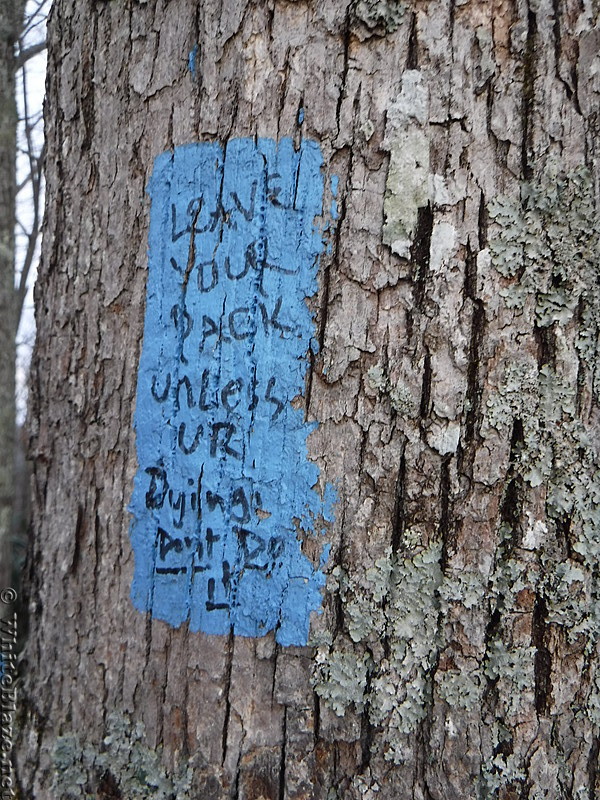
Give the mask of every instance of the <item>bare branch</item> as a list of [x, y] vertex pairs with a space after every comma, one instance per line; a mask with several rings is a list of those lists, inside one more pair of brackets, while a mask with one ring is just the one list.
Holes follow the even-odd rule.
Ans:
[[47, 46], [45, 38], [44, 40], [37, 43], [21, 51], [20, 52], [16, 59], [15, 65], [17, 70], [23, 68], [26, 63], [32, 58], [45, 51]]
[[23, 40], [29, 36], [31, 32], [41, 25], [45, 24], [47, 18], [48, 12], [47, 13], [48, 0], [40, 0], [32, 13], [28, 17], [25, 23], [21, 36], [21, 40]]
[[18, 195], [29, 183], [31, 179], [31, 178], [30, 174], [27, 174], [27, 175], [23, 181], [17, 185], [16, 190], [16, 194]]
[[27, 228], [21, 221], [18, 217], [15, 219], [16, 226], [24, 237], [29, 238], [30, 232]]

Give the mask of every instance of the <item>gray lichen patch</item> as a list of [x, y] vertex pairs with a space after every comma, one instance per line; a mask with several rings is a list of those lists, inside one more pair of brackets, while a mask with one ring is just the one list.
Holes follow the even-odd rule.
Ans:
[[384, 34], [393, 32], [398, 29], [406, 13], [407, 8], [405, 3], [400, 0], [356, 0], [352, 9], [355, 19], [364, 24], [371, 32]]
[[370, 768], [368, 766], [363, 773], [355, 777], [352, 784], [354, 789], [358, 792], [362, 800], [376, 800], [381, 796], [379, 793], [381, 788], [378, 782], [373, 776]]
[[456, 669], [438, 670], [435, 675], [435, 687], [439, 697], [451, 707], [463, 709], [469, 711], [478, 706], [481, 702], [485, 685], [485, 681], [478, 665], [474, 665], [470, 671]]
[[585, 427], [577, 415], [576, 407], [577, 377], [571, 374], [566, 363], [571, 355], [558, 336], [555, 366], [543, 365], [539, 370], [529, 361], [507, 363], [497, 391], [488, 399], [482, 432], [486, 436], [492, 427], [506, 434], [514, 419], [520, 420], [523, 432], [523, 442], [516, 467], [518, 472], [532, 488], [546, 484], [546, 510], [550, 519], [556, 521], [567, 515], [571, 521], [573, 548], [591, 567], [600, 555], [600, 462]]
[[[498, 498], [490, 547], [479, 559], [443, 560], [437, 525], [407, 523], [397, 552], [388, 551], [361, 572], [335, 570], [328, 590], [338, 595], [343, 613], [342, 628], [332, 640], [318, 644], [314, 678], [317, 693], [337, 715], [363, 713], [382, 736], [384, 757], [397, 765], [410, 759], [410, 742], [426, 716], [457, 737], [482, 706], [487, 716], [479, 778], [481, 797], [492, 798], [521, 785], [533, 769], [525, 756], [535, 736], [527, 722], [566, 714], [579, 715], [583, 731], [600, 723], [600, 683], [590, 666], [600, 649], [600, 589], [596, 572], [600, 551], [600, 456], [581, 398], [582, 374], [589, 384], [598, 353], [600, 298], [598, 260], [600, 237], [590, 175], [584, 168], [562, 175], [551, 167], [536, 181], [524, 187], [518, 199], [498, 198], [492, 205], [486, 277], [502, 291], [487, 319], [502, 321], [507, 338], [515, 329], [523, 344], [521, 348], [499, 346], [491, 360], [482, 394], [480, 435], [498, 457], [498, 470], [485, 487]], [[393, 396], [398, 365], [386, 362], [370, 367], [365, 380], [366, 394], [380, 393], [400, 415], [410, 418], [415, 411], [414, 398]], [[386, 231], [390, 243], [405, 235], [405, 248], [410, 249], [408, 216], [396, 215], [402, 227], [394, 230], [391, 210]], [[570, 708], [574, 687], [578, 687], [577, 710]], [[435, 446], [439, 454], [450, 454], [457, 448]], [[553, 755], [557, 771], [563, 769], [560, 755]], [[419, 127], [418, 116], [401, 123]]]
[[[537, 511], [509, 512], [498, 528], [499, 544], [489, 586], [489, 599], [502, 619], [487, 647], [484, 675], [495, 684], [503, 717], [510, 728], [523, 712], [523, 698], [533, 698], [540, 709], [563, 703], [570, 690], [567, 662], [552, 670], [552, 698], [549, 694], [550, 678], [542, 677], [540, 664], [551, 663], [556, 640], [567, 644], [577, 677], [597, 655], [600, 636], [600, 590], [596, 569], [600, 554], [600, 457], [581, 389], [598, 398], [597, 368], [600, 321], [599, 253], [600, 229], [590, 172], [582, 167], [565, 175], [551, 163], [536, 180], [523, 186], [519, 198], [498, 197], [488, 208], [494, 224], [489, 249], [492, 267], [505, 279], [501, 292], [504, 308], [518, 318], [520, 327], [547, 342], [544, 350], [524, 347], [521, 355], [508, 359], [488, 390], [481, 433], [485, 438], [494, 436], [494, 430], [506, 442], [517, 428], [520, 433], [511, 448], [510, 480], [520, 483], [523, 498], [538, 498]], [[489, 793], [523, 778], [525, 765], [511, 755], [497, 755], [484, 769], [485, 786]], [[578, 714], [596, 726], [600, 721], [598, 683], [591, 669], [580, 693]], [[526, 619], [532, 630], [529, 639], [523, 632]]]
[[[541, 519], [527, 511], [517, 531], [507, 522], [503, 522], [498, 531], [500, 539], [496, 565], [490, 580], [489, 597], [503, 612], [506, 620], [518, 616], [519, 598], [528, 594], [545, 605], [545, 624], [551, 625], [579, 652], [592, 654], [598, 646], [600, 595], [595, 571], [600, 553], [600, 467], [597, 454], [576, 411], [576, 380], [569, 379], [564, 363], [568, 353], [561, 351], [560, 338], [555, 366], [544, 365], [539, 371], [530, 363], [518, 362], [507, 365], [497, 393], [488, 401], [484, 434], [489, 425], [506, 433], [513, 419], [520, 419], [523, 440], [513, 466], [514, 476], [521, 477], [531, 492], [545, 486], [545, 515]], [[507, 713], [515, 715], [517, 699], [526, 691], [533, 692], [535, 649], [528, 644], [512, 644], [509, 624], [491, 643], [486, 665], [486, 676], [499, 682]], [[507, 541], [520, 548], [514, 556], [508, 556]], [[594, 699], [590, 696], [590, 714], [595, 716]]]
[[[502, 787], [512, 784], [522, 785], [526, 777], [526, 772], [523, 765], [518, 757], [513, 754], [504, 755], [501, 753], [494, 756], [490, 762], [484, 764], [483, 771], [482, 782], [485, 794], [483, 796], [487, 798], [494, 798], [498, 796], [497, 791]], [[500, 739], [497, 746], [502, 744], [502, 739]]]
[[53, 753], [53, 773], [52, 788], [55, 797], [67, 800], [96, 800], [101, 787], [111, 787], [129, 800], [151, 798], [155, 800], [191, 800], [192, 770], [183, 764], [177, 775], [168, 776], [160, 761], [160, 753], [146, 746], [143, 723], [134, 724], [125, 714], [113, 713], [107, 719], [107, 734], [99, 746], [81, 741], [77, 735], [69, 732], [57, 738]]
[[408, 737], [427, 712], [431, 698], [431, 677], [438, 649], [439, 590], [442, 579], [440, 564], [441, 544], [437, 540], [426, 546], [417, 546], [415, 553], [400, 555], [389, 551], [361, 576], [350, 576], [338, 569], [331, 588], [340, 592], [349, 633], [355, 645], [351, 651], [340, 636], [341, 643], [322, 644], [317, 647], [314, 678], [315, 690], [336, 713], [341, 715], [351, 706], [360, 711], [364, 708], [372, 724], [382, 728], [386, 744], [385, 759], [402, 764], [408, 748]]
[[409, 69], [403, 73], [401, 94], [388, 110], [384, 146], [391, 152], [384, 201], [383, 243], [389, 245], [393, 252], [404, 258], [409, 258], [411, 247], [416, 229], [419, 209], [427, 206], [430, 198], [430, 145], [425, 131], [428, 115], [428, 95], [421, 71]]
[[440, 596], [442, 604], [442, 611], [447, 612], [452, 604], [459, 603], [467, 609], [475, 608], [479, 606], [484, 602], [486, 595], [486, 583], [483, 576], [479, 573], [467, 570], [464, 570], [444, 576], [443, 584], [440, 589]]
[[401, 418], [409, 419], [415, 416], [418, 410], [418, 406], [417, 402], [409, 388], [400, 382], [393, 382], [384, 366], [379, 364], [370, 368], [367, 373], [367, 382], [370, 388], [378, 391], [383, 395], [388, 397], [392, 408]]
[[342, 716], [351, 705], [359, 712], [363, 711], [368, 678], [372, 665], [370, 658], [366, 653], [358, 654], [351, 649], [344, 650], [340, 649], [326, 650], [322, 646], [318, 651], [315, 661], [316, 667], [316, 678], [314, 686], [316, 692], [338, 716]]
[[519, 419], [523, 429], [523, 442], [519, 458], [518, 471], [531, 487], [547, 485], [546, 511], [551, 520], [569, 519], [573, 550], [591, 567], [600, 555], [600, 464], [586, 428], [578, 414], [578, 393], [580, 377], [577, 362], [593, 370], [597, 361], [600, 326], [600, 287], [598, 283], [598, 254], [600, 250], [600, 224], [595, 206], [592, 177], [585, 167], [564, 175], [551, 163], [537, 181], [523, 186], [520, 199], [498, 198], [490, 204], [490, 215], [496, 224], [496, 232], [490, 244], [492, 264], [507, 281], [502, 293], [507, 307], [525, 315], [537, 329], [552, 328], [553, 352], [549, 362], [538, 366], [532, 359], [507, 364], [496, 394], [489, 397], [482, 431], [485, 436], [490, 427], [506, 431], [514, 419]]
[[550, 164], [537, 182], [523, 185], [520, 198], [499, 196], [490, 203], [489, 212], [498, 229], [490, 244], [492, 262], [497, 271], [509, 280], [501, 293], [509, 307], [533, 311], [536, 325], [547, 328], [555, 323], [566, 325], [573, 317], [581, 301], [583, 306], [582, 335], [578, 348], [586, 358], [593, 358], [596, 352], [592, 333], [597, 332], [600, 321], [600, 300], [597, 280], [600, 225], [595, 207], [592, 176], [587, 168], [582, 167], [567, 175], [558, 173], [556, 165]]

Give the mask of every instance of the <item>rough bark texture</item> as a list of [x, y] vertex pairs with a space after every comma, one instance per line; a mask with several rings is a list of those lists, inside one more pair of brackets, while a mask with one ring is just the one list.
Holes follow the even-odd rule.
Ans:
[[8, 587], [11, 582], [11, 539], [14, 534], [15, 454], [16, 415], [15, 410], [15, 342], [17, 323], [17, 297], [15, 289], [15, 260], [14, 245], [16, 178], [16, 149], [17, 115], [15, 92], [15, 46], [23, 24], [24, 3], [20, 2], [8, 3], [0, 3], [0, 449], [3, 455], [0, 464], [0, 587]]
[[[23, 796], [39, 798], [355, 798], [586, 798], [598, 797], [600, 689], [596, 670], [599, 622], [598, 333], [598, 17], [592, 0], [359, 0], [350, 4], [329, 0], [89, 2], [57, 0], [49, 23], [47, 219], [36, 299], [38, 334], [32, 377], [35, 538], [30, 563], [32, 633], [26, 657], [20, 768]], [[339, 491], [323, 615], [313, 620], [313, 647], [281, 648], [272, 639], [207, 636], [148, 619], [133, 609], [129, 595], [133, 567], [127, 509], [136, 463], [132, 417], [144, 312], [148, 211], [145, 189], [155, 155], [181, 143], [247, 136], [305, 136], [321, 143], [327, 174], [340, 176], [339, 215], [332, 251], [322, 259], [316, 312], [322, 348], [311, 367], [305, 402], [307, 416], [321, 424], [310, 440], [310, 454]], [[198, 45], [193, 73], [187, 55]]]

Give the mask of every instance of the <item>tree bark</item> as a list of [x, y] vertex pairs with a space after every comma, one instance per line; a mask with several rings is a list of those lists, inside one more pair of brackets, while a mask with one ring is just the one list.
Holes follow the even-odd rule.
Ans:
[[[57, 2], [49, 24], [47, 124], [47, 206], [42, 261], [36, 292], [37, 340], [32, 370], [30, 423], [34, 464], [34, 538], [29, 565], [31, 635], [25, 659], [19, 770], [24, 796], [39, 798], [400, 798], [596, 798], [599, 787], [598, 574], [600, 505], [597, 364], [600, 311], [598, 281], [598, 14], [595, 4], [565, 0], [276, 1]], [[292, 402], [316, 427], [308, 439], [308, 457], [337, 491], [334, 523], [322, 518], [325, 535], [301, 535], [302, 558], [324, 566], [323, 614], [312, 614], [309, 642], [282, 643], [279, 629], [260, 636], [205, 633], [204, 620], [171, 624], [140, 610], [139, 554], [136, 524], [140, 441], [148, 438], [137, 375], [152, 320], [143, 316], [162, 296], [151, 288], [157, 242], [172, 223], [169, 210], [160, 218], [156, 198], [184, 176], [170, 172], [159, 190], [153, 160], [169, 150], [172, 165], [187, 143], [213, 144], [216, 165], [246, 137], [250, 149], [291, 137], [296, 154], [315, 142], [322, 156], [323, 204], [318, 294], [308, 300], [316, 325], [304, 392]], [[202, 207], [190, 205], [182, 240], [192, 255], [179, 268], [185, 288], [195, 269]], [[241, 194], [235, 214], [249, 208]]]

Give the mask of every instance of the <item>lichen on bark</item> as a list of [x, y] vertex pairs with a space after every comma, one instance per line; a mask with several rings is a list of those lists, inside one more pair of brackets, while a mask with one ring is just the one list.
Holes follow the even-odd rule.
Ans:
[[128, 716], [118, 712], [108, 715], [106, 734], [101, 743], [95, 746], [91, 741], [82, 742], [74, 733], [68, 733], [57, 738], [53, 752], [52, 789], [56, 796], [68, 800], [93, 800], [98, 797], [96, 787], [105, 794], [101, 796], [122, 797], [133, 800], [191, 800], [192, 772], [185, 760], [175, 776], [169, 776], [161, 763], [160, 752], [147, 746], [143, 723], [133, 723]]
[[[345, 574], [337, 569], [329, 588], [340, 592], [350, 639], [359, 646], [354, 654], [335, 641], [331, 644], [318, 644], [314, 682], [316, 692], [341, 716], [352, 703], [357, 711], [365, 709], [372, 724], [383, 729], [385, 759], [401, 764], [405, 759], [406, 737], [412, 733], [425, 714], [431, 699], [431, 672], [437, 652], [439, 601], [438, 592], [442, 577], [440, 566], [440, 541], [424, 546], [413, 541], [413, 545], [404, 556], [393, 556], [391, 552], [367, 569], [362, 576]], [[406, 541], [411, 542], [411, 531], [406, 531]]]

